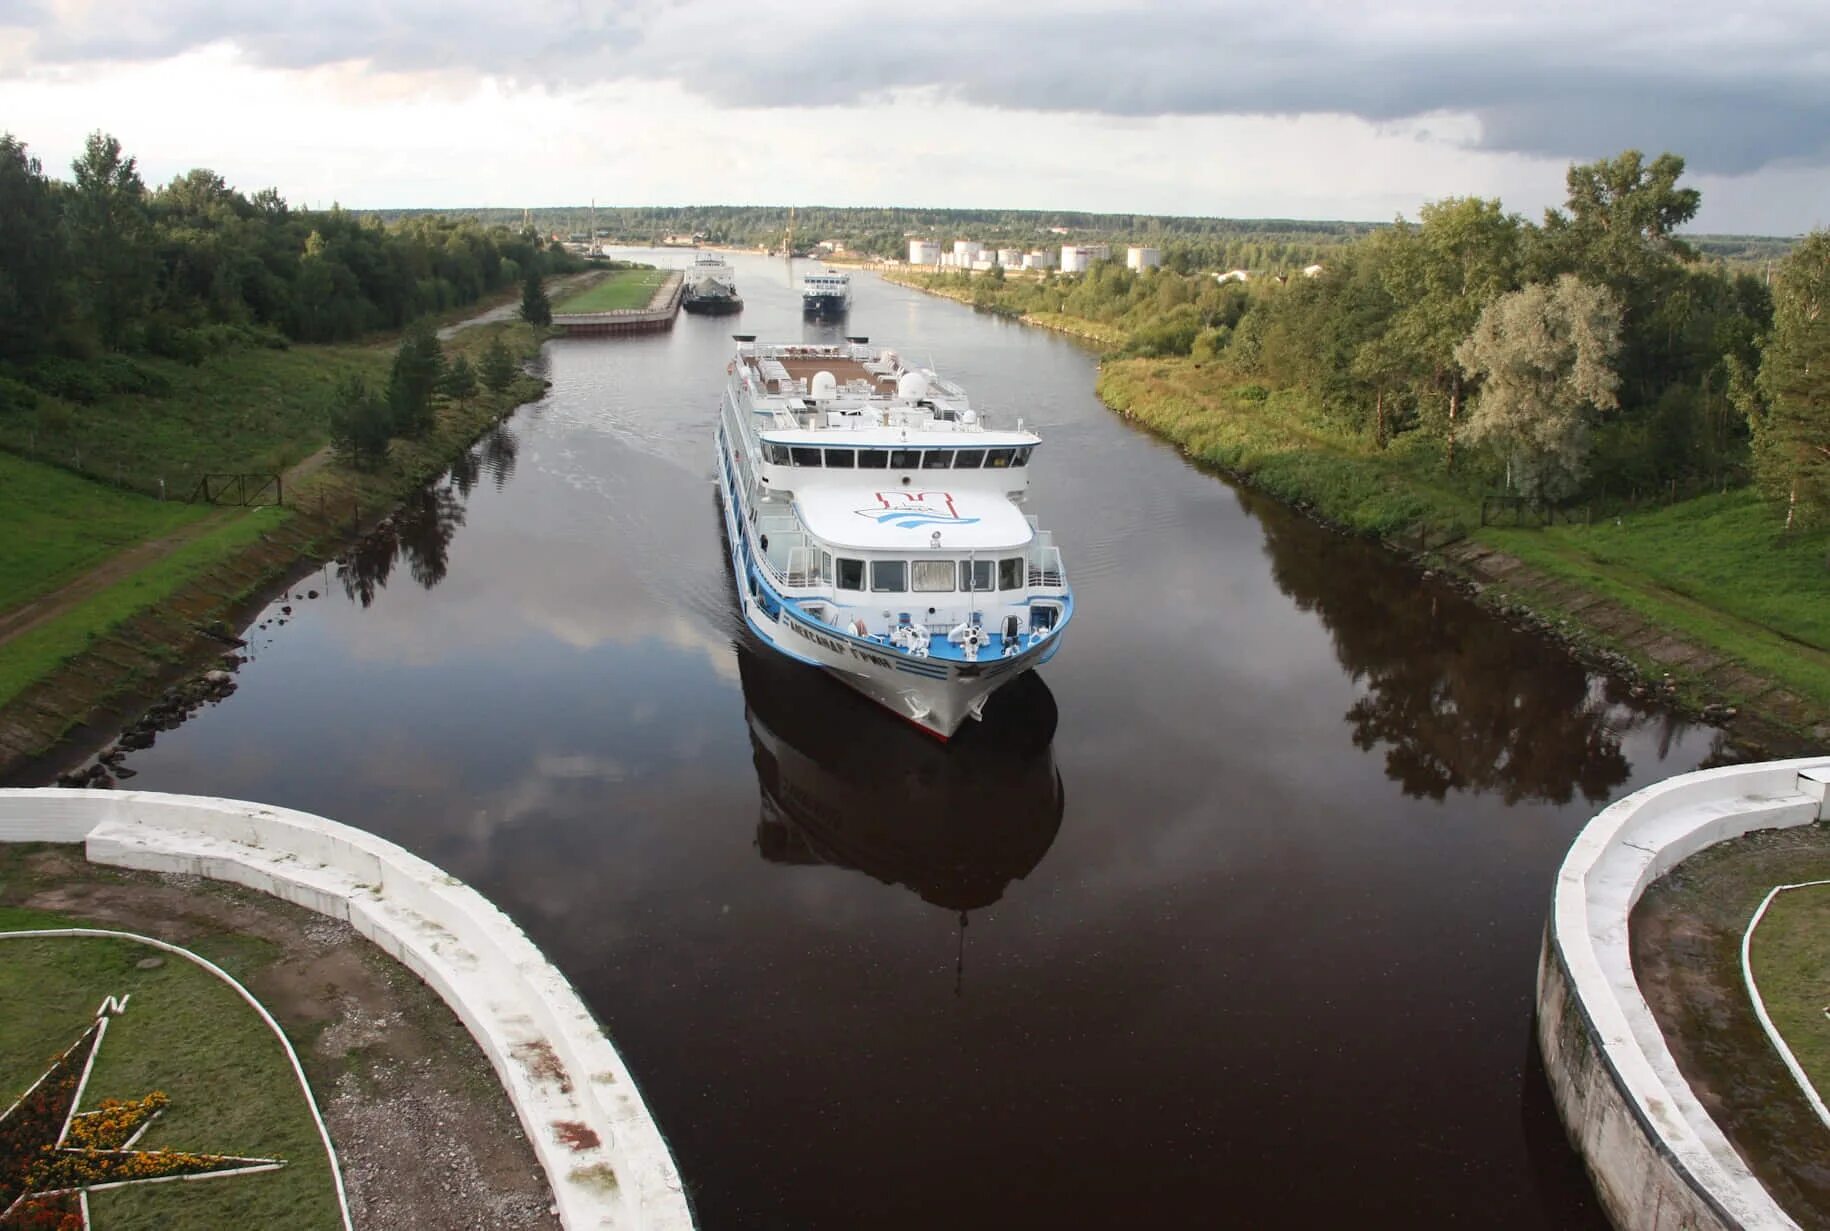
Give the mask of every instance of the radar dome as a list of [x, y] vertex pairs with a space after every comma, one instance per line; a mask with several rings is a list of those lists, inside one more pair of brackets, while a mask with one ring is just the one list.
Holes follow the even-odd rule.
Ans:
[[900, 378], [897, 389], [898, 397], [912, 401], [919, 400], [927, 395], [930, 386], [927, 377], [922, 372], [907, 372]]
[[820, 370], [813, 375], [810, 388], [812, 397], [816, 400], [829, 400], [834, 397], [837, 387], [837, 379], [831, 371]]

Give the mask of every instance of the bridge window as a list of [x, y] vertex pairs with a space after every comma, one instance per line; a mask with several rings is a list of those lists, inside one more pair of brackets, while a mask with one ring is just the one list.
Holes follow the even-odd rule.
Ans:
[[1018, 467], [1026, 466], [1026, 465], [1033, 447], [1021, 447], [1016, 449], [1012, 461], [1012, 465]]
[[791, 452], [787, 446], [778, 444], [765, 442], [763, 448], [766, 461], [776, 465], [786, 465], [791, 464]]
[[889, 466], [890, 455], [887, 450], [862, 449], [858, 453], [858, 468], [883, 469]]
[[891, 454], [890, 467], [896, 469], [916, 469], [920, 467], [920, 450], [893, 450]]
[[1011, 464], [1014, 450], [1010, 448], [995, 448], [988, 450], [985, 464], [987, 468], [1008, 468]]
[[818, 577], [820, 582], [828, 585], [832, 583], [834, 575], [834, 557], [829, 553], [821, 552], [820, 557], [820, 563]]
[[982, 467], [984, 460], [984, 449], [963, 449], [956, 452], [954, 462], [954, 468], [969, 469], [974, 469]]
[[812, 447], [794, 447], [791, 451], [794, 466], [821, 467], [821, 449]]
[[907, 562], [900, 560], [878, 560], [871, 562], [871, 590], [877, 592], [904, 592], [907, 588]]
[[993, 587], [994, 569], [997, 562], [990, 560], [959, 561], [960, 589], [970, 591], [991, 591]]
[[836, 559], [837, 571], [836, 587], [842, 590], [864, 591], [865, 587], [865, 576], [864, 561], [840, 557]]
[[854, 468], [854, 451], [850, 449], [837, 449], [829, 448], [824, 450], [825, 467], [830, 468]]
[[1024, 558], [1016, 558], [1003, 558], [998, 561], [998, 570], [999, 590], [1013, 590], [1022, 589], [1025, 584]]
[[954, 562], [949, 560], [918, 560], [913, 562], [912, 571], [913, 589], [918, 592], [938, 592], [954, 590]]
[[923, 469], [945, 469], [951, 467], [953, 456], [953, 450], [939, 449], [927, 450], [922, 461]]

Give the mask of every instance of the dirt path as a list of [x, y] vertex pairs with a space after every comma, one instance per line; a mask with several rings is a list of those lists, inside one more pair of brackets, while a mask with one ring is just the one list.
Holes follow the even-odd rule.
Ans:
[[[520, 302], [517, 298], [475, 316], [438, 329], [436, 337], [441, 341], [448, 341], [461, 331], [472, 326], [517, 318], [520, 310]], [[548, 288], [549, 299], [557, 300], [563, 293], [568, 292], [580, 282], [602, 272], [592, 270], [553, 281]]]
[[0, 646], [60, 616], [119, 581], [150, 565], [174, 550], [197, 539], [223, 524], [231, 515], [231, 510], [221, 510], [169, 533], [140, 543], [110, 557], [91, 570], [16, 609], [0, 614]]

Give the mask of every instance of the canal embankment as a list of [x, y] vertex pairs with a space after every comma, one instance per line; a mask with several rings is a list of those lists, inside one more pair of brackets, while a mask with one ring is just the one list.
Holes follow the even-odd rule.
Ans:
[[[37, 478], [51, 503], [37, 514], [78, 524], [97, 498], [123, 505], [120, 548], [44, 589], [9, 608], [0, 640], [0, 782], [42, 781], [80, 760], [156, 701], [175, 709], [198, 688], [201, 671], [234, 669], [239, 640], [231, 630], [317, 563], [340, 554], [520, 406], [541, 396], [546, 382], [525, 369], [549, 334], [519, 322], [499, 319], [467, 330], [446, 343], [447, 356], [474, 363], [499, 341], [519, 363], [506, 388], [437, 399], [427, 431], [392, 441], [384, 464], [365, 470], [338, 464], [324, 441], [323, 386], [351, 376], [385, 377], [388, 353], [385, 344], [232, 355], [193, 374], [194, 394], [166, 420], [135, 398], [88, 408], [92, 436], [114, 433], [123, 457], [138, 456], [147, 470], [171, 470], [199, 453], [258, 455], [264, 467], [295, 458], [281, 470], [235, 475], [233, 503], [180, 512], [174, 484], [165, 484], [173, 500], [101, 483], [96, 477], [25, 458], [7, 463]], [[133, 544], [126, 540], [138, 525], [164, 526], [176, 516], [176, 528]], [[314, 367], [322, 371], [306, 389], [270, 386], [273, 379], [310, 383]], [[44, 571], [56, 568], [56, 560], [25, 561]]]
[[[1729, 728], [1747, 756], [1800, 753], [1830, 746], [1830, 624], [1810, 595], [1825, 586], [1820, 558], [1830, 539], [1820, 533], [1780, 545], [1759, 498], [1749, 490], [1726, 491], [1673, 505], [1586, 517], [1581, 524], [1538, 526], [1487, 523], [1480, 494], [1449, 480], [1438, 442], [1405, 437], [1387, 447], [1338, 432], [1301, 393], [1234, 379], [1220, 365], [1187, 358], [1118, 357], [1129, 336], [1112, 326], [1050, 314], [996, 312], [1016, 321], [1078, 336], [1107, 350], [1095, 387], [1105, 405], [1200, 463], [1264, 492], [1331, 527], [1377, 540], [1427, 569], [1455, 578], [1487, 606], [1559, 640], [1584, 661]], [[889, 273], [889, 281], [994, 312], [957, 287], [928, 287], [904, 274]]]

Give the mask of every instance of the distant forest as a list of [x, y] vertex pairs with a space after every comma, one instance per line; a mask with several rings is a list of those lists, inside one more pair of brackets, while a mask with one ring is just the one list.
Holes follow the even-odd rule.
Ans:
[[148, 187], [118, 140], [98, 132], [90, 137], [66, 181], [51, 177], [12, 135], [0, 135], [0, 410], [33, 403], [34, 389], [84, 403], [153, 379], [132, 357], [151, 355], [194, 363], [227, 346], [339, 341], [403, 326], [418, 316], [466, 304], [522, 281], [526, 274], [583, 267], [579, 259], [525, 231], [466, 218], [416, 217], [393, 225], [343, 210], [313, 211], [293, 208], [271, 188], [246, 195], [209, 170], [195, 169], [160, 187]]
[[[1160, 247], [1165, 267], [1180, 273], [1241, 268], [1268, 274], [1286, 273], [1321, 261], [1390, 224], [1339, 220], [1247, 219], [1054, 211], [803, 206], [794, 212], [794, 247], [802, 251], [822, 242], [839, 243], [856, 253], [889, 258], [906, 258], [910, 238], [978, 240], [992, 247], [1046, 248], [1065, 243], [1136, 243]], [[702, 235], [707, 243], [745, 247], [782, 247], [790, 214], [787, 206], [599, 207], [594, 212], [600, 236], [608, 242], [636, 245], [658, 244], [671, 236]], [[588, 205], [520, 209], [381, 210], [374, 215], [391, 224], [435, 216], [468, 218], [485, 224], [520, 227], [525, 217], [539, 234], [585, 237], [593, 213]], [[1797, 240], [1784, 237], [1689, 235], [1686, 240], [1701, 258], [1752, 268], [1785, 257]]]

